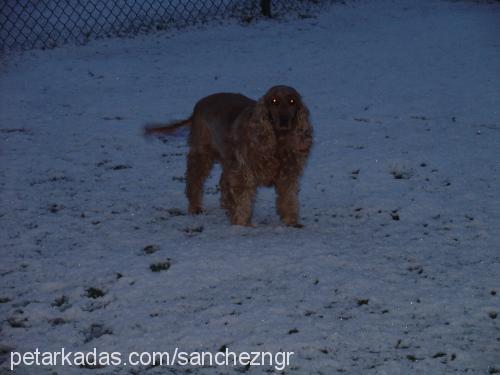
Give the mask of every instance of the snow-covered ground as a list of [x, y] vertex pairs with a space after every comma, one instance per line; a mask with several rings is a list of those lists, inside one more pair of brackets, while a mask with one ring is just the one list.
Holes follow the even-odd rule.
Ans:
[[[381, 0], [337, 3], [317, 17], [280, 21], [263, 21], [245, 26], [231, 24], [124, 39], [97, 41], [84, 46], [3, 56], [0, 70], [0, 359], [7, 370], [11, 351], [91, 350], [116, 351], [218, 350], [225, 346], [234, 351], [295, 351], [286, 373], [299, 374], [367, 373], [388, 374], [496, 373], [500, 371], [500, 175], [500, 4], [496, 2]], [[187, 150], [185, 132], [161, 141], [146, 142], [140, 133], [143, 123], [187, 117], [198, 98], [217, 91], [235, 91], [257, 98], [271, 86], [284, 83], [298, 88], [310, 108], [315, 129], [315, 147], [302, 180], [301, 203], [302, 230], [281, 226], [274, 210], [274, 192], [264, 189], [258, 195], [254, 217], [257, 228], [231, 227], [218, 204], [218, 169], [213, 171], [206, 193], [206, 215], [187, 217], [183, 177]], [[149, 368], [121, 366], [96, 369], [18, 367], [14, 373], [107, 374], [219, 374], [236, 372], [233, 367]], [[254, 374], [277, 371], [268, 366], [235, 369]], [[151, 265], [162, 263], [168, 269], [152, 273]]]

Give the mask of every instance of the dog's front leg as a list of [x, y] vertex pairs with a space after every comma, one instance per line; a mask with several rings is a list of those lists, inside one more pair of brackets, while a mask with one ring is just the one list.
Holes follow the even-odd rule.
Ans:
[[297, 181], [297, 179], [283, 178], [276, 181], [275, 188], [277, 194], [276, 207], [278, 213], [283, 223], [290, 226], [302, 227], [298, 220], [299, 206], [298, 196], [299, 188]]
[[231, 198], [231, 204], [228, 211], [230, 219], [232, 225], [237, 225], [250, 226], [253, 209], [253, 204], [256, 191], [256, 186], [247, 180], [235, 177], [234, 179], [230, 179], [229, 186]]
[[219, 181], [220, 195], [220, 204], [221, 208], [228, 210], [234, 203], [234, 201], [231, 195], [230, 190], [229, 184], [224, 172], [223, 170]]

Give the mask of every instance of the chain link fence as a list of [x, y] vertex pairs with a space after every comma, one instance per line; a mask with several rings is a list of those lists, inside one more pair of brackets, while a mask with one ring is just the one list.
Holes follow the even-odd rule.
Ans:
[[52, 48], [65, 43], [83, 44], [90, 40], [103, 37], [131, 35], [154, 30], [162, 30], [175, 27], [181, 27], [214, 20], [239, 17], [243, 22], [249, 22], [260, 15], [273, 16], [293, 11], [304, 10], [316, 5], [321, 0], [118, 0], [0, 0], [0, 51], [17, 50], [25, 50], [37, 48]]

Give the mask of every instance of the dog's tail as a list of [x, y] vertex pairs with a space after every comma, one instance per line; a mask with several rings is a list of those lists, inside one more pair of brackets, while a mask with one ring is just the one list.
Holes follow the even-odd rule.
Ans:
[[144, 128], [144, 133], [143, 131], [144, 136], [157, 135], [162, 135], [170, 134], [174, 132], [179, 128], [186, 126], [190, 126], [192, 123], [192, 116], [190, 118], [166, 124], [155, 123], [147, 124]]

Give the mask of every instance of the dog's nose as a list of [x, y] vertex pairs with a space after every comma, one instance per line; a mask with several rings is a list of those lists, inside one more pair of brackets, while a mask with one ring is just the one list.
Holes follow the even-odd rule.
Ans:
[[289, 117], [285, 115], [281, 115], [279, 118], [279, 127], [283, 129], [288, 129], [289, 125]]

